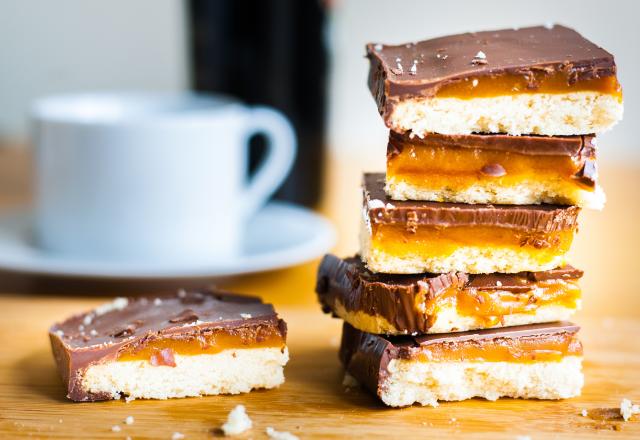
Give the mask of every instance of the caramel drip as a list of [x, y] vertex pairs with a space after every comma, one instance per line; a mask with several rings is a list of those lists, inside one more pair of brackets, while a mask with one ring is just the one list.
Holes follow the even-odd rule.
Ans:
[[564, 280], [550, 280], [535, 282], [527, 292], [512, 292], [498, 288], [483, 290], [472, 288], [460, 288], [456, 286], [452, 286], [442, 293], [433, 298], [419, 297], [418, 311], [436, 317], [440, 309], [447, 307], [455, 307], [458, 314], [483, 321], [485, 327], [492, 327], [498, 325], [504, 316], [523, 313], [534, 314], [541, 306], [557, 306], [575, 309], [581, 296], [581, 290], [576, 281]]

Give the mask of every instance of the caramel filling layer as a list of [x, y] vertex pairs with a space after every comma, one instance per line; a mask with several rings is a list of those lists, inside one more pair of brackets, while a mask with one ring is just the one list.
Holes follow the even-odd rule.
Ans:
[[419, 255], [425, 258], [442, 258], [450, 256], [461, 247], [508, 248], [522, 252], [528, 252], [543, 264], [568, 251], [574, 236], [574, 230], [566, 230], [550, 232], [528, 232], [505, 228], [489, 226], [459, 226], [443, 227], [420, 225], [412, 229], [404, 225], [390, 224], [374, 224], [372, 226], [371, 246], [375, 249], [395, 257], [407, 257]]
[[487, 98], [500, 96], [533, 93], [545, 93], [554, 94], [589, 91], [616, 96], [622, 102], [622, 89], [615, 76], [611, 76], [577, 81], [570, 85], [567, 76], [563, 71], [552, 74], [541, 73], [533, 73], [529, 76], [519, 75], [482, 76], [469, 78], [443, 86], [436, 92], [436, 97], [465, 99], [478, 98]]
[[435, 190], [443, 188], [465, 189], [478, 184], [488, 183], [504, 186], [516, 185], [523, 182], [561, 181], [569, 193], [578, 189], [593, 191], [593, 186], [575, 177], [581, 170], [583, 161], [567, 156], [527, 155], [514, 152], [439, 146], [438, 145], [420, 145], [404, 147], [398, 154], [390, 155], [387, 161], [387, 177], [406, 182], [420, 188]]
[[440, 309], [447, 307], [454, 307], [459, 315], [476, 318], [482, 321], [485, 326], [490, 327], [498, 325], [504, 316], [521, 313], [534, 314], [541, 306], [559, 306], [572, 309], [576, 309], [581, 296], [581, 290], [578, 285], [577, 281], [561, 280], [550, 280], [535, 282], [529, 291], [523, 292], [513, 292], [502, 290], [498, 287], [494, 290], [481, 290], [473, 288], [466, 288], [460, 289], [453, 286], [434, 298], [428, 300], [418, 297], [419, 301], [416, 308], [427, 315], [436, 317]]
[[516, 362], [520, 363], [560, 361], [566, 356], [582, 356], [582, 345], [575, 334], [562, 333], [555, 335], [550, 335], [543, 337], [524, 337], [515, 339], [501, 338], [486, 340], [443, 343], [439, 343], [426, 346], [415, 356], [416, 360], [434, 362]]
[[161, 353], [167, 353], [167, 349], [171, 354], [188, 355], [213, 354], [230, 349], [265, 348], [270, 348], [274, 347], [281, 348], [285, 346], [285, 342], [278, 329], [274, 327], [263, 326], [256, 329], [248, 329], [244, 331], [226, 330], [222, 329], [189, 337], [180, 337], [156, 339], [139, 346], [118, 353], [118, 361], [150, 360], [153, 364], [164, 357]]

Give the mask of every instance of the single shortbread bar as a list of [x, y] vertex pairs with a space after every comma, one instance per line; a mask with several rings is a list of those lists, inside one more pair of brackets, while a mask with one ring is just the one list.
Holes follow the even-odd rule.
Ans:
[[501, 273], [536, 272], [548, 270], [563, 266], [565, 262], [564, 256], [569, 249], [577, 228], [577, 218], [580, 208], [573, 206], [547, 205], [476, 205], [419, 201], [394, 201], [384, 193], [384, 174], [364, 174], [364, 203], [361, 230], [361, 257], [371, 271], [402, 274], [431, 272], [438, 273], [457, 271], [469, 273]]
[[387, 126], [398, 133], [410, 132], [421, 137], [430, 132], [449, 134], [491, 133], [555, 135], [579, 135], [606, 131], [623, 117], [622, 91], [616, 77], [616, 66], [612, 55], [584, 38], [574, 30], [561, 26], [541, 27], [535, 27], [461, 34], [394, 46], [370, 43], [366, 49], [370, 61], [369, 86]]
[[420, 200], [477, 204], [489, 203], [518, 205], [547, 203], [572, 205], [601, 209], [604, 204], [604, 193], [597, 184], [595, 136], [563, 136], [551, 137], [526, 135], [520, 136], [500, 135], [445, 135], [430, 133], [421, 138], [406, 133], [402, 135], [390, 131], [387, 154], [386, 193], [394, 200]]
[[75, 401], [91, 401], [124, 398], [160, 399], [219, 394], [237, 394], [260, 388], [272, 388], [284, 383], [283, 367], [289, 359], [286, 344], [286, 324], [277, 315], [271, 305], [262, 303], [258, 298], [205, 290], [188, 292], [181, 290], [176, 295], [156, 298], [119, 298], [90, 312], [77, 315], [51, 327], [50, 336], [54, 356], [67, 391], [67, 397]]
[[582, 346], [576, 335], [579, 328], [573, 324], [560, 322], [461, 333], [395, 337], [375, 335], [359, 331], [344, 323], [340, 358], [348, 374], [371, 391], [387, 405], [397, 407], [415, 404], [437, 406], [438, 401], [457, 401], [477, 397], [493, 400], [503, 397], [543, 399], [563, 399], [580, 395], [584, 379], [581, 369], [582, 357]]
[[437, 274], [397, 275], [373, 273], [366, 268], [358, 257], [341, 259], [333, 255], [325, 255], [319, 268], [316, 291], [325, 312], [331, 313], [347, 322], [356, 329], [370, 333], [395, 335], [406, 334], [444, 333], [557, 321], [568, 319], [581, 306], [581, 291], [578, 284], [583, 272], [570, 266], [542, 272], [527, 272], [515, 274], [482, 274], [476, 275], [459, 272]]

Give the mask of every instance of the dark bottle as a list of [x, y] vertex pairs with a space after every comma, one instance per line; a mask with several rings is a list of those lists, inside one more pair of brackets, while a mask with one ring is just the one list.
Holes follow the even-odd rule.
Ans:
[[[190, 0], [191, 48], [194, 88], [198, 91], [225, 93], [236, 97], [249, 104], [264, 104], [280, 110], [291, 120], [298, 138], [298, 154], [291, 173], [275, 197], [310, 206], [317, 204], [320, 195], [325, 136], [326, 80], [328, 59], [324, 36], [326, 13], [324, 6], [318, 0]], [[257, 138], [252, 141], [250, 168], [259, 162], [263, 139]]]

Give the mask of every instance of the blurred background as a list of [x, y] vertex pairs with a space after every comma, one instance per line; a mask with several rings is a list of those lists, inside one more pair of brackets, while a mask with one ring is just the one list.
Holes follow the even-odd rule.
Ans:
[[[458, 0], [453, 2], [414, 0], [264, 0], [260, 3], [241, 0], [152, 0], [93, 2], [78, 0], [3, 0], [0, 4], [0, 205], [4, 208], [29, 202], [29, 131], [27, 115], [31, 101], [42, 96], [56, 93], [104, 90], [214, 91], [232, 94], [249, 103], [264, 103], [282, 110], [294, 123], [299, 139], [299, 155], [293, 173], [277, 197], [314, 207], [334, 220], [340, 238], [335, 252], [349, 254], [356, 252], [360, 171], [384, 169], [387, 133], [366, 86], [367, 65], [363, 46], [370, 41], [400, 43], [454, 33], [559, 22], [574, 28], [615, 55], [625, 98], [625, 120], [600, 139], [601, 178], [610, 201], [603, 212], [584, 212], [580, 234], [572, 251], [575, 264], [585, 269], [585, 313], [635, 314], [640, 308], [640, 283], [634, 275], [639, 268], [635, 248], [640, 244], [637, 220], [640, 213], [639, 183], [640, 153], [633, 128], [640, 120], [640, 85], [634, 78], [640, 68], [640, 27], [636, 24], [640, 9], [636, 1], [556, 0], [531, 2]], [[254, 163], [261, 153], [261, 139], [254, 140]], [[611, 298], [626, 291], [624, 303]]]
[[101, 90], [143, 89], [176, 91], [194, 88], [225, 91], [245, 96], [245, 100], [263, 100], [285, 109], [291, 116], [302, 119], [297, 126], [326, 113], [328, 148], [338, 151], [355, 150], [370, 153], [382, 151], [386, 132], [378, 117], [365, 83], [367, 64], [364, 59], [364, 43], [371, 41], [398, 43], [465, 31], [517, 27], [552, 22], [574, 27], [588, 38], [615, 54], [625, 95], [625, 120], [613, 131], [602, 136], [602, 144], [617, 147], [601, 149], [603, 159], [640, 160], [640, 149], [636, 148], [631, 127], [640, 116], [640, 85], [631, 78], [640, 68], [640, 55], [637, 47], [640, 31], [636, 23], [640, 7], [634, 0], [615, 0], [605, 3], [595, 0], [542, 0], [532, 3], [492, 0], [483, 2], [460, 0], [455, 3], [417, 0], [333, 0], [319, 1], [271, 0], [258, 2], [223, 0], [153, 0], [94, 2], [75, 0], [3, 0], [0, 4], [0, 138], [21, 142], [27, 138], [27, 108], [34, 99], [52, 93]]

